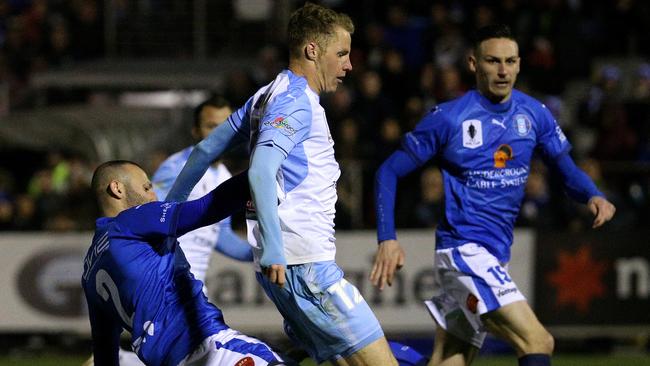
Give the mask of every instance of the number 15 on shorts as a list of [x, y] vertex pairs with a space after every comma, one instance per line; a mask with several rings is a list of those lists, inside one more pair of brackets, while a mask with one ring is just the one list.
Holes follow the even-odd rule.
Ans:
[[502, 285], [504, 285], [507, 283], [511, 283], [512, 279], [508, 276], [507, 272], [500, 266], [495, 266], [491, 267], [486, 271], [493, 275], [496, 280]]

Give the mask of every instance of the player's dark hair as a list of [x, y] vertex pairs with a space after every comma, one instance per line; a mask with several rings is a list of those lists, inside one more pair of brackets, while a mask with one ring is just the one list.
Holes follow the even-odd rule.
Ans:
[[499, 38], [505, 38], [517, 42], [509, 26], [502, 24], [492, 24], [481, 28], [476, 31], [473, 38], [473, 46], [474, 52], [477, 52], [482, 42], [490, 39]]
[[107, 189], [107, 187], [111, 180], [120, 177], [122, 170], [121, 168], [127, 165], [132, 165], [144, 170], [140, 165], [134, 162], [126, 160], [113, 160], [102, 163], [95, 170], [91, 182], [91, 189], [99, 200], [100, 193]]
[[354, 25], [351, 19], [348, 15], [308, 2], [304, 6], [298, 9], [291, 14], [288, 25], [288, 45], [291, 56], [297, 58], [301, 57], [304, 45], [310, 41], [314, 41], [322, 50], [326, 49], [329, 41], [336, 31], [336, 27], [340, 27], [351, 34], [354, 33]]
[[198, 105], [194, 108], [193, 115], [193, 125], [196, 129], [200, 127], [200, 116], [203, 109], [208, 106], [221, 109], [222, 108], [231, 108], [230, 102], [223, 96], [219, 94], [214, 94], [208, 99]]

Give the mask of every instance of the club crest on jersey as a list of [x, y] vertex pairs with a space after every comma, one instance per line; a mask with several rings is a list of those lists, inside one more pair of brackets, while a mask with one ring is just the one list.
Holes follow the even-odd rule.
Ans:
[[482, 122], [479, 120], [472, 119], [474, 120], [467, 120], [462, 123], [463, 146], [467, 148], [474, 149], [479, 147], [483, 145], [482, 126]]
[[264, 125], [270, 126], [279, 130], [280, 130], [280, 132], [286, 136], [291, 136], [295, 134], [296, 130], [290, 125], [289, 124], [284, 117], [280, 116], [272, 120], [271, 120], [264, 122]]
[[527, 115], [523, 114], [518, 114], [514, 116], [514, 120], [515, 130], [516, 131], [518, 135], [523, 137], [528, 135], [531, 129], [531, 122]]
[[505, 168], [507, 160], [512, 160], [514, 157], [512, 148], [508, 144], [503, 144], [498, 147], [493, 156], [494, 158], [494, 168]]

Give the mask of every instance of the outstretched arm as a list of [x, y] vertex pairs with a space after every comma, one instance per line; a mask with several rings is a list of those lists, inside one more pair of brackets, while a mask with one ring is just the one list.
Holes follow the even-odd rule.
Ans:
[[229, 123], [223, 123], [211, 132], [210, 135], [196, 145], [168, 194], [164, 199], [166, 201], [181, 202], [186, 200], [193, 188], [205, 173], [211, 163], [219, 158], [224, 152], [237, 143], [243, 141], [238, 133], [232, 127]]
[[198, 199], [186, 202], [152, 202], [131, 208], [121, 212], [116, 218], [123, 230], [127, 230], [132, 234], [145, 239], [162, 239], [166, 237], [178, 237], [192, 230], [218, 222], [231, 215], [239, 209], [243, 209], [250, 197], [247, 172], [243, 172], [222, 183], [209, 193]]
[[251, 262], [253, 259], [252, 247], [247, 241], [242, 239], [232, 230], [229, 220], [225, 220], [220, 223], [220, 227], [219, 234], [214, 249], [228, 257], [241, 261], [247, 262]]
[[416, 169], [418, 165], [404, 150], [397, 150], [381, 165], [376, 174], [375, 181], [375, 200], [377, 223], [377, 232], [379, 245], [371, 272], [370, 281], [382, 291], [385, 284], [392, 285], [392, 281], [395, 271], [404, 266], [405, 254], [396, 238], [394, 218], [395, 197], [398, 179]]
[[180, 236], [197, 228], [209, 225], [222, 220], [237, 211], [244, 208], [246, 203], [250, 196], [248, 188], [248, 181], [247, 172], [243, 172], [229, 179], [218, 186], [208, 194], [196, 200], [185, 202], [177, 203], [178, 207], [176, 211], [177, 222], [175, 231], [171, 233], [174, 236]]
[[258, 145], [255, 150], [251, 159], [251, 164], [249, 172], [249, 178], [252, 198], [255, 206], [260, 227], [262, 252], [260, 263], [264, 274], [268, 276], [271, 282], [283, 287], [285, 280], [284, 274], [286, 262], [282, 240], [277, 204], [278, 200], [276, 186], [276, 175], [285, 157], [278, 149], [270, 146]]
[[615, 206], [605, 198], [603, 193], [599, 191], [592, 180], [588, 177], [586, 173], [577, 167], [567, 152], [554, 159], [548, 163], [561, 174], [565, 189], [571, 198], [580, 203], [587, 204], [589, 209], [595, 217], [592, 227], [596, 228], [601, 226], [612, 218], [616, 210]]

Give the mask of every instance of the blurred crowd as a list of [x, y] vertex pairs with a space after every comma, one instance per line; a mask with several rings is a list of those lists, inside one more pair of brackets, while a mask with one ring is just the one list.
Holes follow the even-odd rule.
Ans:
[[93, 168], [83, 157], [52, 151], [43, 156], [42, 161], [32, 175], [23, 180], [12, 171], [4, 167], [0, 168], [0, 230], [25, 231], [41, 230], [56, 231], [69, 231], [92, 230], [94, 226], [94, 220], [98, 212], [90, 190], [90, 184]]
[[[374, 228], [372, 193], [375, 168], [400, 144], [401, 136], [414, 127], [424, 113], [435, 105], [457, 97], [473, 87], [473, 77], [465, 66], [473, 30], [494, 22], [508, 23], [518, 37], [523, 68], [516, 87], [542, 100], [553, 113], [574, 146], [573, 157], [619, 209], [611, 229], [642, 227], [650, 209], [650, 2], [638, 0], [615, 0], [592, 2], [577, 0], [426, 1], [404, 0], [322, 0], [322, 4], [347, 12], [355, 20], [356, 30], [353, 39], [352, 62], [354, 69], [336, 93], [323, 97], [342, 170], [337, 211], [337, 228]], [[90, 0], [0, 0], [0, 86], [9, 90], [9, 104], [18, 110], [33, 107], [28, 80], [34, 72], [106, 56], [103, 31], [102, 2]], [[0, 171], [0, 228], [5, 230], [42, 229], [88, 229], [94, 204], [82, 204], [91, 197], [85, 193], [93, 164], [78, 156], [52, 153], [43, 156], [40, 166], [33, 169], [25, 186], [12, 184], [12, 171]], [[530, 175], [518, 225], [578, 231], [591, 227], [589, 213], [566, 198], [552, 173], [536, 158]], [[400, 227], [434, 227], [442, 214], [444, 190], [440, 173], [433, 163], [400, 182], [396, 220]], [[236, 106], [241, 105], [259, 86], [270, 81], [285, 64], [285, 51], [280, 40], [252, 33], [248, 44], [257, 44], [258, 65], [253, 69], [241, 69], [228, 74], [222, 93]], [[262, 31], [279, 22], [272, 5], [281, 3], [297, 6], [302, 1], [251, 1], [268, 6], [254, 18]], [[243, 0], [219, 1], [223, 18], [233, 20]], [[120, 56], [139, 56], [138, 41], [153, 48], [146, 37], [132, 38]], [[130, 0], [117, 1], [123, 11], [121, 22], [129, 23]], [[172, 7], [179, 1], [149, 0], [152, 9]], [[221, 24], [224, 32], [239, 28], [230, 22]], [[576, 82], [587, 86], [580, 92], [570, 89]], [[30, 219], [23, 218], [25, 211], [33, 211]], [[631, 64], [619, 60], [638, 60]], [[212, 36], [223, 40], [227, 35]]]

